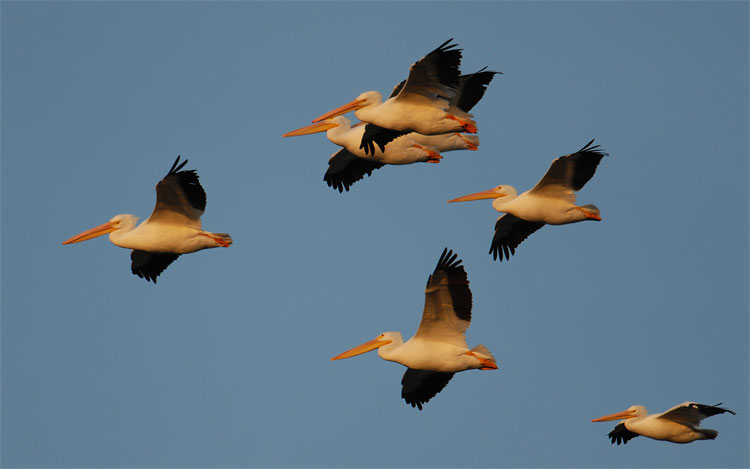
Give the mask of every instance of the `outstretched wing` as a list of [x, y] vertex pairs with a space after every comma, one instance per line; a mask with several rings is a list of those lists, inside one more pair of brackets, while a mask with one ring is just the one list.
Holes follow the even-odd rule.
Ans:
[[434, 272], [429, 277], [425, 291], [425, 304], [422, 319], [415, 336], [433, 341], [444, 342], [466, 347], [465, 331], [469, 326], [471, 318], [472, 295], [466, 273], [460, 259], [450, 250], [446, 248], [442, 253]]
[[473, 108], [484, 95], [488, 86], [495, 74], [500, 74], [502, 72], [486, 71], [486, 66], [475, 73], [460, 76], [458, 88], [455, 97], [451, 103], [455, 105], [458, 109], [467, 113]]
[[658, 418], [666, 419], [691, 426], [697, 426], [701, 420], [714, 415], [728, 412], [734, 415], [734, 411], [720, 407], [721, 403], [714, 405], [706, 405], [693, 402], [686, 402], [679, 405], [675, 406], [661, 414]]
[[630, 440], [636, 437], [641, 436], [636, 433], [630, 431], [625, 427], [624, 423], [620, 423], [607, 435], [611, 439], [611, 443], [619, 445], [621, 444], [626, 444]]
[[131, 272], [139, 277], [155, 283], [158, 276], [175, 260], [179, 257], [179, 254], [167, 253], [158, 253], [136, 250], [131, 250]]
[[432, 98], [438, 95], [449, 100], [453, 97], [458, 86], [460, 73], [459, 69], [462, 56], [461, 49], [457, 49], [457, 44], [449, 44], [453, 39], [451, 38], [412, 65], [406, 82], [397, 94], [395, 99], [418, 99], [423, 97]]
[[160, 223], [185, 225], [197, 228], [201, 227], [200, 218], [205, 210], [206, 202], [206, 194], [199, 181], [199, 176], [195, 170], [180, 170], [184, 167], [188, 160], [181, 162], [179, 154], [168, 173], [156, 186], [157, 199], [153, 212], [147, 221]]
[[402, 386], [402, 397], [406, 402], [412, 406], [422, 410], [422, 406], [443, 389], [454, 375], [454, 372], [440, 372], [428, 370], [421, 370], [408, 368], [404, 374], [401, 382]]
[[556, 158], [544, 176], [529, 192], [543, 195], [547, 193], [555, 197], [566, 196], [570, 199], [575, 200], [574, 192], [579, 190], [592, 178], [599, 163], [603, 157], [609, 154], [599, 149], [599, 145], [593, 145], [593, 139], [577, 152]]
[[495, 232], [489, 252], [493, 255], [493, 259], [502, 261], [504, 256], [508, 261], [513, 253], [514, 255], [516, 247], [530, 235], [542, 227], [544, 223], [526, 221], [511, 214], [506, 214], [498, 218], [495, 227]]
[[329, 167], [324, 176], [324, 181], [335, 190], [340, 192], [349, 191], [351, 185], [360, 180], [366, 175], [369, 176], [375, 170], [385, 165], [382, 163], [364, 159], [356, 156], [343, 148], [330, 158], [328, 163]]

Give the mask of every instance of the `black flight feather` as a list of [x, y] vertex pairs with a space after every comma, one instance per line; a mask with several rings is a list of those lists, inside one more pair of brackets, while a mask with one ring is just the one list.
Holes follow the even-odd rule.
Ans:
[[131, 270], [133, 274], [152, 282], [156, 283], [158, 276], [175, 260], [179, 257], [179, 254], [167, 253], [158, 253], [136, 250], [131, 250]]
[[500, 259], [501, 262], [504, 258], [509, 260], [511, 255], [515, 254], [515, 248], [530, 235], [545, 225], [544, 223], [530, 222], [522, 219], [511, 214], [505, 214], [498, 219], [495, 226], [495, 233], [490, 248], [489, 253], [493, 255], [494, 260]]
[[427, 402], [444, 388], [453, 376], [454, 372], [440, 372], [428, 370], [421, 370], [408, 368], [402, 378], [402, 397], [410, 406], [418, 408], [421, 412], [423, 404]]

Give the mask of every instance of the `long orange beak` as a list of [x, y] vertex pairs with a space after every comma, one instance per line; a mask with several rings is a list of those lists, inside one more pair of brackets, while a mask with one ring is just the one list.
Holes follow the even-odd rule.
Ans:
[[365, 353], [375, 349], [392, 342], [391, 340], [383, 340], [376, 338], [331, 358], [331, 360], [337, 360], [351, 357]]
[[109, 233], [115, 230], [117, 228], [110, 222], [101, 225], [90, 229], [83, 232], [70, 238], [62, 243], [63, 245], [75, 243], [84, 241]]
[[305, 135], [322, 132], [326, 131], [339, 125], [333, 122], [327, 121], [325, 122], [320, 122], [309, 125], [302, 128], [287, 132], [282, 137], [288, 137]]
[[338, 116], [346, 113], [351, 111], [359, 109], [365, 106], [365, 100], [361, 99], [356, 99], [344, 105], [330, 111], [320, 116], [311, 122], [316, 123], [326, 119]]
[[477, 200], [486, 199], [493, 199], [505, 196], [506, 195], [501, 193], [495, 188], [467, 195], [453, 199], [448, 201], [448, 203], [457, 202], [461, 202]]
[[593, 419], [592, 422], [602, 422], [616, 420], [620, 420], [630, 418], [635, 416], [632, 413], [626, 410], [626, 411], [619, 412], [614, 414], [607, 415], [596, 419]]

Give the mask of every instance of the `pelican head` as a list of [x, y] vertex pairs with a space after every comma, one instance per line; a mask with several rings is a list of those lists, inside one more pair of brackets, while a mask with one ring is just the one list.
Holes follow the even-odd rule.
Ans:
[[641, 417], [646, 415], [647, 411], [645, 407], [641, 405], [633, 405], [624, 411], [613, 414], [608, 415], [598, 418], [592, 420], [592, 422], [602, 422], [616, 420], [623, 420], [631, 418]]
[[118, 230], [129, 230], [134, 228], [138, 219], [136, 216], [129, 214], [121, 214], [115, 216], [108, 222], [85, 231], [68, 239], [61, 244], [65, 245], [85, 241]]
[[285, 137], [298, 136], [312, 134], [327, 131], [339, 127], [345, 130], [351, 128], [351, 121], [347, 118], [343, 116], [336, 116], [312, 124], [286, 133], [282, 136]]
[[364, 107], [380, 104], [382, 101], [382, 97], [380, 93], [375, 91], [369, 91], [361, 94], [354, 100], [330, 111], [320, 116], [312, 121], [314, 123], [350, 112], [358, 110]]
[[389, 344], [393, 344], [400, 345], [403, 341], [400, 333], [391, 331], [382, 333], [374, 339], [364, 343], [338, 355], [330, 359], [333, 360], [337, 360], [356, 356], [379, 348]]

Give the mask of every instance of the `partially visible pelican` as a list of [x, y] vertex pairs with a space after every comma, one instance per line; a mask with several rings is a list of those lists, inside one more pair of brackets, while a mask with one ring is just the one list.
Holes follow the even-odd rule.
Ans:
[[399, 136], [383, 150], [375, 149], [369, 155], [358, 147], [367, 126], [360, 122], [352, 126], [350, 120], [343, 116], [337, 116], [284, 134], [285, 137], [306, 135], [325, 131], [328, 139], [332, 142], [344, 148], [332, 156], [329, 161], [329, 168], [324, 177], [328, 185], [341, 192], [345, 189], [348, 191], [351, 184], [386, 164], [401, 165], [419, 162], [439, 163], [442, 158], [441, 151], [449, 151], [461, 149], [476, 150], [479, 144], [479, 136], [454, 133], [435, 135], [424, 135], [413, 132]]
[[213, 233], [202, 230], [200, 218], [205, 210], [206, 202], [206, 194], [199, 181], [199, 177], [195, 170], [180, 171], [188, 161], [181, 162], [179, 154], [167, 175], [156, 186], [156, 204], [150, 217], [136, 227], [138, 217], [128, 214], [117, 215], [105, 224], [87, 230], [64, 241], [63, 245], [85, 241], [109, 233], [109, 238], [112, 243], [118, 246], [131, 249], [132, 273], [155, 283], [157, 278], [179, 255], [216, 247], [227, 247], [232, 244], [232, 238], [227, 233]]
[[518, 195], [516, 189], [511, 186], [503, 185], [484, 191], [449, 200], [448, 202], [460, 202], [492, 198], [494, 210], [507, 213], [498, 218], [495, 227], [495, 234], [491, 244], [490, 251], [494, 259], [509, 259], [519, 244], [531, 234], [546, 224], [559, 225], [589, 220], [601, 221], [599, 209], [593, 204], [577, 206], [575, 192], [581, 189], [592, 177], [601, 159], [608, 154], [600, 150], [598, 145], [593, 146], [593, 139], [576, 153], [566, 155], [555, 159], [542, 179], [530, 190]]
[[425, 304], [421, 322], [415, 335], [404, 343], [400, 332], [384, 332], [372, 340], [336, 356], [331, 361], [355, 356], [376, 349], [381, 358], [399, 363], [408, 368], [402, 379], [402, 396], [406, 403], [419, 408], [443, 389], [455, 373], [471, 369], [498, 369], [495, 359], [487, 348], [481, 344], [469, 350], [466, 343], [465, 332], [469, 326], [471, 318], [472, 296], [465, 270], [456, 254], [446, 248], [442, 253], [434, 271], [428, 279], [425, 291]]
[[361, 94], [353, 101], [326, 113], [315, 119], [313, 123], [354, 111], [357, 118], [380, 128], [375, 136], [368, 132], [364, 135], [361, 146], [368, 153], [374, 140], [383, 149], [390, 140], [403, 133], [416, 132], [426, 135], [431, 135], [458, 132], [477, 133], [476, 124], [470, 115], [456, 108], [454, 112], [449, 112], [450, 102], [455, 95], [459, 86], [460, 74], [461, 49], [456, 49], [456, 44], [450, 44], [451, 38], [411, 66], [408, 78], [396, 95], [383, 102], [381, 94], [375, 91], [369, 91]]
[[591, 422], [600, 422], [616, 420], [622, 420], [608, 435], [612, 444], [626, 444], [629, 440], [638, 436], [644, 436], [652, 439], [669, 441], [675, 443], [689, 443], [696, 440], [715, 439], [719, 433], [715, 430], [700, 428], [700, 421], [711, 416], [728, 412], [735, 415], [733, 411], [720, 407], [721, 403], [714, 405], [706, 405], [693, 402], [684, 402], [662, 413], [648, 415], [646, 407], [639, 405], [634, 405], [624, 411], [595, 419]]
[[399, 136], [383, 151], [377, 150], [371, 154], [367, 154], [359, 148], [359, 144], [365, 131], [365, 123], [358, 123], [352, 126], [350, 120], [343, 116], [337, 116], [285, 133], [284, 137], [307, 135], [325, 131], [327, 137], [331, 142], [344, 148], [350, 153], [357, 157], [386, 164], [399, 165], [421, 162], [438, 163], [442, 158], [436, 146], [440, 145], [458, 148], [460, 144], [447, 144], [449, 140], [455, 139], [465, 145], [465, 141], [456, 133], [426, 136], [414, 132]]

